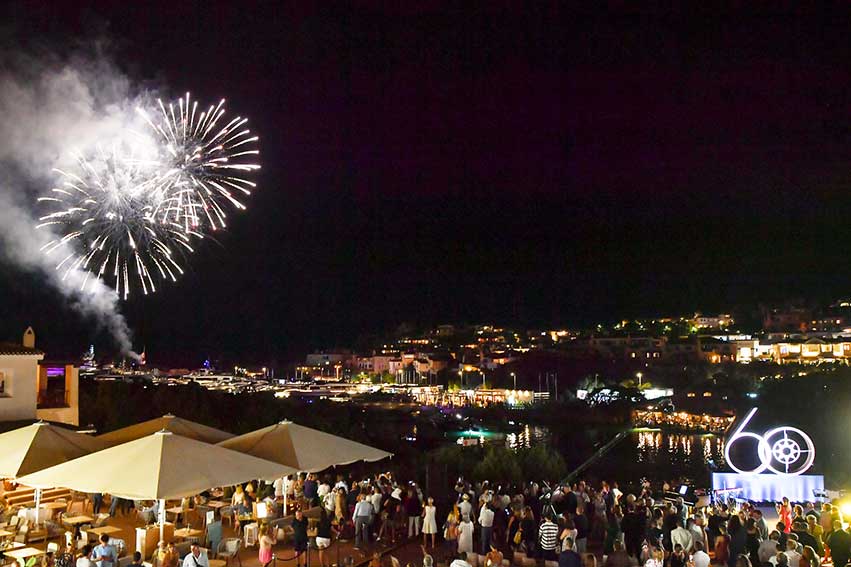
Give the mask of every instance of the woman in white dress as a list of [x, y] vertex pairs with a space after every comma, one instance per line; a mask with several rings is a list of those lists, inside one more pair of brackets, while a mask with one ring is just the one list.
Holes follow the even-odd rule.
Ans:
[[473, 549], [473, 535], [474, 527], [468, 515], [464, 515], [462, 520], [458, 527], [458, 553], [464, 552], [465, 553], [472, 553]]
[[423, 541], [423, 547], [427, 547], [427, 536], [431, 535], [431, 547], [435, 548], [435, 540], [437, 531], [436, 518], [436, 508], [432, 497], [429, 497], [423, 511], [423, 525], [422, 529]]

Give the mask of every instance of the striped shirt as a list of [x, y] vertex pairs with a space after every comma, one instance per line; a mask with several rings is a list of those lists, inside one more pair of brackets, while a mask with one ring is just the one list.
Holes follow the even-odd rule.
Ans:
[[559, 530], [557, 525], [550, 521], [546, 521], [539, 527], [539, 538], [541, 549], [547, 551], [555, 550], [557, 547]]

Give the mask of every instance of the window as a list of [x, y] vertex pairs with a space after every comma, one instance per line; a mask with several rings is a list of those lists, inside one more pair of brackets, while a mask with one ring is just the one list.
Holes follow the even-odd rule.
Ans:
[[11, 375], [9, 371], [0, 370], [0, 398], [5, 397], [11, 397]]

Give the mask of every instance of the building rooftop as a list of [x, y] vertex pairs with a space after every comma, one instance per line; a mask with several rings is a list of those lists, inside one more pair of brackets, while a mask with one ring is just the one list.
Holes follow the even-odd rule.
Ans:
[[44, 352], [38, 349], [25, 347], [20, 344], [0, 342], [0, 355], [19, 355], [23, 356], [32, 355], [44, 355]]

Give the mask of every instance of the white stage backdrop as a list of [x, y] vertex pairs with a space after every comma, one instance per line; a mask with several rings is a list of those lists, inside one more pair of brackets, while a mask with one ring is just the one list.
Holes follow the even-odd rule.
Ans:
[[736, 488], [742, 488], [743, 492], [734, 494], [738, 497], [758, 502], [767, 501], [779, 501], [785, 496], [794, 502], [798, 502], [816, 499], [813, 490], [824, 491], [824, 475], [807, 475], [789, 476], [773, 474], [767, 474], [745, 475], [737, 473], [712, 473], [713, 490]]

